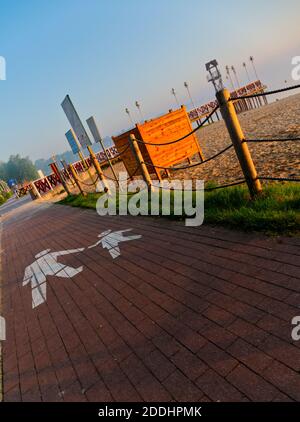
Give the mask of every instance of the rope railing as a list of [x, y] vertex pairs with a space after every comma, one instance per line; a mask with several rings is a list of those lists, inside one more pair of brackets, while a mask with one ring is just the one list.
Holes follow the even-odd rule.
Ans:
[[[204, 191], [211, 191], [219, 189], [231, 187], [243, 184], [245, 183], [245, 179], [241, 179], [234, 182], [222, 185], [215, 186], [208, 188], [204, 188]], [[153, 187], [155, 187], [159, 189], [168, 189], [171, 191], [177, 191], [192, 192], [196, 192], [200, 190], [198, 189], [192, 189], [188, 190], [178, 189], [170, 187], [159, 186], [154, 183], [153, 182]]]
[[65, 178], [64, 181], [67, 185], [74, 187], [76, 186], [76, 184], [71, 178], [69, 179], [70, 181], [67, 180], [67, 178]]
[[[91, 186], [89, 187], [95, 186], [98, 180], [99, 180], [99, 176], [97, 175], [94, 181], [91, 182], [93, 183], [89, 183], [84, 181], [77, 175], [78, 179], [78, 181], [82, 184], [86, 186]], [[124, 148], [125, 149], [115, 156], [109, 159], [111, 159], [112, 160], [117, 158], [124, 154], [128, 149], [131, 146], [129, 145], [128, 145]], [[102, 165], [106, 163], [109, 162], [108, 158], [107, 160], [101, 162], [101, 166]], [[75, 182], [69, 183], [67, 182], [69, 185], [74, 187]], [[104, 177], [108, 177], [106, 178], [116, 181], [116, 179], [113, 179], [107, 176]]]
[[[239, 179], [239, 180], [226, 184], [214, 186], [213, 187], [203, 188], [205, 189], [203, 190], [208, 192], [220, 189], [237, 186], [246, 183], [246, 179]], [[300, 182], [300, 178], [284, 178], [274, 177], [260, 176], [256, 179], [264, 180], [285, 181]], [[159, 186], [153, 184], [154, 187], [161, 189], [169, 189], [173, 191], [182, 191], [182, 189], [175, 189], [167, 187]], [[186, 190], [189, 191], [193, 191], [193, 192], [197, 191], [197, 189], [193, 189], [191, 190]]]
[[141, 189], [138, 187], [136, 188], [139, 189], [135, 192], [123, 192], [119, 190], [117, 193], [118, 196], [129, 196], [127, 195], [134, 196], [136, 194], [143, 192], [150, 189], [149, 188], [148, 186]]
[[[137, 172], [140, 167], [140, 165], [138, 165], [133, 173], [125, 180], [123, 181], [129, 181], [132, 177], [136, 175]], [[118, 180], [113, 177], [112, 177], [105, 175], [106, 178], [113, 181], [118, 182]]]
[[119, 153], [115, 156], [110, 158], [103, 161], [101, 161], [101, 165], [108, 163], [111, 160], [115, 160], [115, 159], [120, 157], [121, 156], [127, 151], [130, 146], [129, 143], [124, 149], [123, 151]]
[[259, 176], [258, 179], [262, 180], [279, 181], [287, 181], [296, 182], [300, 182], [300, 178], [284, 177], [261, 176]]
[[220, 189], [231, 187], [239, 185], [246, 183], [247, 182], [243, 179], [241, 179], [234, 182], [228, 184], [216, 186], [214, 187], [207, 188], [203, 189], [206, 191], [211, 191], [215, 190]]
[[271, 91], [263, 92], [255, 94], [250, 94], [243, 96], [239, 96], [230, 98], [229, 101], [241, 100], [243, 99], [260, 97], [264, 96], [271, 95], [287, 91], [300, 88], [300, 85], [294, 85], [292, 86], [291, 86], [275, 90]]
[[171, 170], [175, 171], [184, 170], [191, 168], [193, 168], [206, 163], [216, 158], [227, 151], [228, 150], [234, 146], [231, 144], [230, 144], [222, 150], [207, 159], [203, 160], [202, 162], [191, 164], [185, 166], [175, 167], [167, 167], [155, 165], [151, 163], [146, 162], [142, 163], [150, 166], [152, 166], [150, 167], [166, 170]]
[[79, 182], [84, 185], [89, 186], [95, 186], [96, 183], [99, 178], [97, 174], [95, 181], [91, 183], [84, 182], [83, 180], [78, 177]]
[[164, 146], [174, 144], [183, 140], [190, 136], [200, 129], [211, 117], [217, 110], [218, 110], [219, 106], [218, 104], [213, 110], [201, 123], [201, 124], [194, 129], [192, 131], [178, 139], [170, 141], [163, 143], [153, 143], [137, 139], [136, 140], [138, 143], [147, 145], [158, 146]]
[[285, 138], [267, 139], [246, 139], [242, 142], [256, 143], [260, 143], [275, 142], [293, 142], [300, 141], [300, 137], [296, 137], [294, 138]]

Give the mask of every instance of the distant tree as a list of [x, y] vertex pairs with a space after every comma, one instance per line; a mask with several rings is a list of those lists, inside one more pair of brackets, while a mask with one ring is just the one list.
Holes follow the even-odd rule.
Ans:
[[2, 162], [0, 162], [0, 179], [3, 180], [7, 180], [6, 173], [6, 164]]
[[5, 180], [16, 179], [19, 184], [25, 181], [29, 181], [38, 178], [38, 174], [36, 169], [29, 157], [22, 158], [20, 155], [12, 155], [9, 160], [5, 165]]

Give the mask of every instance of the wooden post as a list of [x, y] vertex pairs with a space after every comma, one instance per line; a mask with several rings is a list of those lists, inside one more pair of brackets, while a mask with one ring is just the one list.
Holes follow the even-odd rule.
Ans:
[[224, 120], [237, 156], [247, 184], [248, 186], [251, 197], [254, 197], [262, 191], [262, 188], [259, 180], [257, 177], [257, 173], [249, 150], [247, 144], [244, 139], [244, 134], [241, 127], [232, 101], [228, 101], [230, 97], [230, 93], [226, 88], [216, 93], [217, 99], [219, 103], [222, 116]]
[[41, 198], [41, 195], [38, 190], [34, 182], [31, 183], [31, 184], [34, 194], [36, 198]]
[[89, 177], [92, 182], [93, 185], [94, 183], [93, 178], [91, 173], [89, 169], [89, 167], [83, 154], [79, 149], [78, 154], [84, 168], [88, 173]]
[[145, 181], [149, 189], [152, 189], [152, 182], [147, 166], [144, 162], [143, 157], [141, 152], [137, 141], [134, 135], [135, 134], [130, 134], [130, 142], [133, 148], [133, 150], [137, 163], [141, 168], [142, 173], [144, 181]]
[[94, 152], [91, 147], [92, 146], [87, 146], [88, 152], [89, 150], [91, 160], [94, 166], [96, 172], [99, 178], [102, 182], [107, 193], [108, 191], [109, 193], [109, 187], [108, 185], [105, 177], [100, 164]]
[[104, 145], [101, 136], [99, 140], [104, 153], [108, 162], [114, 178], [115, 178], [116, 183], [119, 185], [119, 180], [117, 175], [115, 171], [112, 163], [110, 158]]
[[72, 164], [70, 164], [69, 167], [70, 169], [75, 182], [80, 192], [83, 196], [86, 196], [86, 194], [82, 189], [78, 179], [77, 176], [76, 172]]
[[[68, 196], [70, 195], [70, 192], [67, 185], [67, 182], [65, 181], [63, 173], [61, 172], [56, 162], [53, 162], [50, 166], [55, 175], [56, 175], [61, 182], [62, 185], [65, 191], [66, 191]], [[70, 179], [71, 181], [71, 178]]]
[[[67, 183], [64, 179], [64, 175], [63, 177], [62, 173], [60, 177], [61, 183], [68, 196], [71, 194], [69, 189], [67, 185]], [[71, 181], [71, 178], [70, 179]]]

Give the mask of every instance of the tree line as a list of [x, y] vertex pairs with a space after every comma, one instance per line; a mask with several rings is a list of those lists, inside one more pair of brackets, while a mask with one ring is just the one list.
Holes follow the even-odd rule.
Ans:
[[7, 162], [0, 162], [0, 179], [7, 181], [11, 179], [15, 179], [19, 183], [24, 183], [22, 182], [33, 180], [38, 178], [38, 174], [36, 168], [28, 156], [23, 158], [18, 154], [16, 155], [12, 155]]

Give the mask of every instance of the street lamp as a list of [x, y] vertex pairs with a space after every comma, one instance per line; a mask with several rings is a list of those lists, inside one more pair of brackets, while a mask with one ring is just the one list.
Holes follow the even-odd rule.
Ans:
[[196, 106], [195, 105], [189, 89], [188, 83], [186, 82], [184, 82], [184, 86], [187, 90], [191, 103], [194, 109], [196, 109]]
[[[189, 87], [187, 82], [184, 82], [184, 86], [187, 90], [190, 100], [194, 110], [196, 110], [197, 115], [199, 118], [199, 116], [198, 109], [196, 107], [190, 92]], [[197, 120], [198, 127], [201, 123], [201, 120], [200, 117], [199, 120]]]
[[244, 62], [243, 61], [243, 66], [246, 72], [249, 83], [251, 83], [251, 81], [247, 67], [246, 63]]
[[230, 82], [232, 90], [234, 91], [235, 89], [232, 78], [230, 72], [229, 66], [227, 65], [225, 66], [227, 77], [227, 78]]
[[235, 77], [236, 83], [237, 83], [237, 87], [240, 88], [240, 86], [241, 86], [237, 76], [236, 70], [234, 66], [232, 64], [231, 69]]
[[143, 119], [144, 121], [143, 113], [142, 115], [141, 107], [138, 101], [136, 101], [135, 104], [139, 111], [139, 113], [142, 121]]
[[171, 93], [175, 98], [176, 102], [178, 106], [179, 109], [180, 107], [180, 106], [176, 93], [174, 88], [172, 88]]
[[130, 120], [130, 121], [134, 127], [134, 123], [129, 110], [128, 108], [125, 108], [125, 112], [126, 112]]
[[255, 74], [256, 80], [260, 80], [259, 79], [256, 69], [254, 62], [254, 57], [252, 56], [251, 55], [249, 59], [252, 64], [253, 69]]

